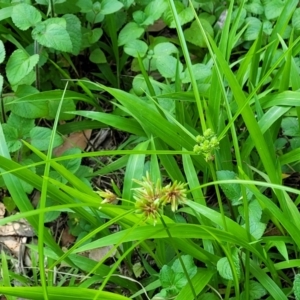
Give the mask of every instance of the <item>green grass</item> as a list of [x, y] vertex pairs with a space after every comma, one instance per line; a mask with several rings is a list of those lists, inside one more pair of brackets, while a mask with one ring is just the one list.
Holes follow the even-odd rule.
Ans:
[[[174, 18], [179, 44], [191, 81], [182, 83], [178, 60], [174, 79], [165, 78], [161, 84], [168, 90], [158, 92], [156, 84], [145, 67], [141, 56], [136, 58], [145, 82], [146, 93], [141, 96], [121, 89], [120, 75], [125, 65], [120, 56], [113, 16], [109, 15], [107, 23], [112, 51], [116, 61], [117, 76], [106, 85], [84, 79], [76, 81], [76, 85], [82, 87], [85, 94], [81, 100], [93, 106], [93, 110], [62, 111], [66, 115], [79, 116], [86, 120], [86, 126], [105, 127], [110, 127], [129, 133], [132, 139], [117, 149], [52, 157], [55, 134], [64, 125], [59, 125], [61, 107], [66, 99], [80, 99], [80, 92], [45, 92], [32, 97], [26, 96], [17, 102], [54, 100], [58, 103], [51, 138], [46, 154], [27, 141], [23, 141], [22, 153], [34, 153], [35, 160], [24, 166], [10, 153], [2, 125], [0, 123], [0, 155], [1, 177], [19, 212], [0, 220], [0, 226], [25, 217], [38, 235], [38, 245], [27, 245], [32, 254], [39, 252], [38, 271], [33, 276], [35, 281], [14, 287], [14, 278], [27, 278], [11, 269], [13, 259], [2, 252], [0, 292], [10, 299], [25, 297], [32, 299], [176, 299], [285, 299], [300, 298], [298, 281], [300, 238], [299, 190], [285, 185], [283, 176], [289, 170], [298, 171], [299, 147], [291, 147], [299, 135], [299, 123], [294, 136], [286, 133], [291, 128], [282, 126], [284, 118], [299, 116], [299, 90], [300, 85], [297, 58], [300, 50], [298, 33], [292, 31], [289, 41], [281, 37], [289, 23], [299, 1], [287, 1], [267, 42], [262, 29], [248, 48], [241, 48], [238, 60], [234, 62], [236, 44], [247, 29], [238, 25], [246, 1], [241, 2], [232, 24], [230, 17], [234, 12], [234, 1], [230, 1], [225, 24], [219, 35], [213, 38], [206, 32], [203, 20], [194, 11], [197, 25], [208, 48], [202, 62], [212, 66], [209, 92], [202, 92], [190, 55], [190, 45], [186, 40], [174, 2], [168, 0]], [[102, 203], [103, 191], [99, 193], [68, 168], [74, 161], [88, 157], [96, 160], [102, 156], [108, 156], [112, 161], [89, 176], [119, 176], [122, 183], [118, 188], [112, 184], [111, 192], [118, 194], [119, 204]], [[52, 211], [59, 211], [70, 217], [76, 213], [76, 220], [85, 224], [88, 231], [68, 249], [63, 250], [44, 223], [47, 214]], [[112, 245], [111, 250], [97, 262], [78, 253]], [[40, 205], [35, 209], [21, 183], [26, 182], [41, 193]], [[104, 112], [95, 102], [94, 91], [101, 91], [102, 98], [111, 100], [113, 108], [111, 113]], [[219, 144], [208, 151], [194, 151], [196, 145], [203, 147], [204, 141], [210, 143], [216, 137]], [[281, 136], [288, 141], [282, 148], [276, 146]], [[174, 105], [174, 110], [168, 109], [161, 98]], [[140, 278], [135, 271], [138, 267], [143, 271]], [[144, 205], [150, 205], [153, 210], [149, 214]], [[47, 208], [48, 197], [55, 203]], [[32, 168], [40, 168], [43, 172], [35, 173]], [[171, 195], [170, 181], [176, 191]], [[57, 177], [50, 176], [54, 170]], [[211, 135], [205, 136], [209, 128]], [[192, 262], [185, 267], [189, 258]]]

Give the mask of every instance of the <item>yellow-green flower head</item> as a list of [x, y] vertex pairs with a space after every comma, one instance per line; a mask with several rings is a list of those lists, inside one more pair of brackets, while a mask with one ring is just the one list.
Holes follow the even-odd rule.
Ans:
[[101, 204], [109, 203], [112, 204], [115, 204], [117, 201], [118, 200], [116, 195], [110, 191], [106, 189], [104, 190], [106, 191], [102, 191], [102, 190], [95, 192], [98, 194], [103, 198], [103, 202], [102, 200]]
[[214, 136], [214, 133], [212, 129], [209, 128], [205, 130], [203, 134], [203, 137], [207, 139], [208, 138], [212, 138], [210, 137]]
[[185, 188], [186, 184], [184, 183], [179, 183], [176, 181], [172, 183], [174, 184], [169, 184], [163, 188], [163, 192], [164, 196], [163, 195], [163, 200], [165, 204], [171, 204], [171, 209], [174, 213], [178, 208], [179, 203], [180, 204], [184, 204], [186, 200], [186, 197], [187, 191]]
[[152, 201], [148, 199], [135, 198], [136, 200], [135, 206], [136, 208], [136, 213], [140, 213], [144, 215], [145, 220], [149, 220], [147, 219], [153, 220], [154, 226], [157, 222], [157, 220], [159, 215], [159, 211], [161, 204], [160, 198]]
[[202, 149], [201, 146], [197, 145], [195, 145], [193, 149], [193, 151], [197, 154], [201, 154], [202, 153]]
[[199, 144], [201, 144], [205, 139], [203, 136], [199, 135], [196, 137], [196, 142]]

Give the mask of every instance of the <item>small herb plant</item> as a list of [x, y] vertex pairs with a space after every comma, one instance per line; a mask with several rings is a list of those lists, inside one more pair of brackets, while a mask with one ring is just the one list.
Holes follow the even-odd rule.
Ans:
[[[0, 140], [0, 177], [1, 195], [10, 215], [0, 219], [0, 226], [25, 217], [37, 234], [38, 245], [28, 244], [32, 258], [36, 252], [40, 258], [28, 266], [32, 273], [19, 274], [13, 267], [14, 257], [3, 252], [1, 258], [0, 292], [8, 298], [23, 297], [31, 299], [137, 299], [278, 299], [299, 298], [299, 192], [297, 180], [299, 164], [299, 40], [299, 3], [295, 0], [283, 1], [123, 0], [55, 0], [16, 1], [0, 0], [0, 62], [3, 67], [0, 75], [1, 109]], [[125, 133], [125, 140], [114, 149], [97, 149], [87, 153], [74, 147], [57, 156], [53, 150], [62, 144], [66, 135], [87, 129], [99, 130], [109, 128]], [[59, 237], [44, 225], [57, 219], [61, 214], [75, 242], [67, 249], [62, 249]], [[96, 260], [81, 253], [110, 249]], [[32, 197], [37, 190], [41, 193], [39, 204], [34, 207]], [[103, 163], [84, 167], [87, 157]], [[96, 177], [101, 186], [97, 193], [94, 184]], [[287, 179], [297, 178], [291, 185]], [[116, 183], [106, 179], [118, 178]]]

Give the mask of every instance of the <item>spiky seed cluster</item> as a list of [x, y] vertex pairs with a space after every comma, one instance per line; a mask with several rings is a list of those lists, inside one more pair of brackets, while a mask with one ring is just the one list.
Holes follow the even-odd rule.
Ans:
[[177, 181], [174, 181], [173, 184], [169, 183], [168, 185], [163, 188], [163, 196], [162, 201], [163, 199], [164, 204], [171, 204], [171, 209], [174, 213], [178, 208], [178, 205], [184, 203], [186, 199], [187, 195], [186, 196], [187, 192], [185, 188], [186, 184], [182, 183], [178, 183]]
[[178, 209], [178, 205], [184, 203], [186, 199], [186, 194], [187, 192], [185, 188], [186, 184], [182, 183], [175, 182], [164, 187], [161, 186], [160, 179], [155, 183], [151, 181], [148, 172], [145, 178], [144, 176], [141, 181], [135, 180], [141, 187], [134, 189], [134, 198], [136, 201], [135, 205], [137, 213], [140, 213], [144, 215], [145, 219], [152, 219], [155, 225], [159, 216], [159, 213], [163, 208], [166, 204], [171, 204], [171, 208], [174, 213]]
[[118, 199], [116, 195], [110, 191], [106, 189], [103, 192], [102, 190], [95, 192], [98, 194], [103, 198], [103, 202], [102, 200], [101, 204], [109, 203], [110, 204], [114, 204], [116, 203]]
[[199, 154], [203, 155], [206, 161], [210, 161], [214, 160], [214, 156], [213, 154], [215, 150], [219, 149], [219, 142], [213, 131], [209, 128], [204, 131], [203, 136], [200, 135], [196, 137], [196, 141], [197, 143], [194, 147], [193, 151], [197, 154]]

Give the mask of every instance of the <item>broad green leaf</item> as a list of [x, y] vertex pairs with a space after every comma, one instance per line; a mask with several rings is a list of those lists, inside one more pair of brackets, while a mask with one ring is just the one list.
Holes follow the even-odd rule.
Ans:
[[[178, 17], [181, 25], [182, 26], [190, 22], [194, 19], [194, 16], [192, 7], [189, 6], [189, 7], [184, 8], [183, 10], [178, 13]], [[169, 26], [171, 28], [176, 28], [176, 25], [174, 20], [173, 19]]]
[[[232, 203], [232, 205], [238, 205], [242, 203], [241, 194], [241, 188], [239, 184], [220, 184], [220, 186], [222, 190], [226, 196]], [[220, 180], [225, 180], [236, 179], [237, 175], [233, 172], [231, 171], [223, 170], [221, 171], [217, 171], [217, 179]]]
[[[81, 162], [81, 158], [75, 157], [77, 158], [62, 161], [61, 164], [69, 171], [75, 174], [80, 167]], [[81, 153], [81, 149], [80, 149], [75, 146], [74, 147], [69, 149], [64, 152], [63, 152], [62, 156], [73, 155], [80, 154]]]
[[[256, 200], [254, 200], [250, 202], [248, 206], [249, 214], [250, 218], [251, 218], [256, 221], [260, 221], [261, 219], [262, 213], [262, 209], [258, 201]], [[240, 214], [243, 219], [245, 219], [244, 212], [244, 207], [242, 206], [241, 205], [238, 209]], [[249, 191], [248, 194], [250, 193]]]
[[176, 70], [177, 62], [179, 65], [179, 74], [182, 72], [183, 68], [183, 67], [182, 63], [172, 56], [162, 56], [157, 58], [157, 63], [156, 61], [158, 71], [163, 77], [168, 78], [175, 78], [176, 74]]
[[[207, 47], [205, 40], [199, 28], [197, 21], [194, 21], [188, 29], [184, 30], [184, 35], [187, 41], [195, 45], [200, 47], [205, 48]], [[199, 19], [206, 33], [212, 37], [214, 36], [214, 32], [212, 27], [208, 21], [204, 19]]]
[[287, 0], [276, 0], [268, 1], [266, 0], [264, 1], [265, 15], [268, 20], [277, 18], [281, 13], [284, 7]]
[[7, 124], [3, 124], [2, 126], [4, 134], [9, 152], [14, 152], [18, 150], [22, 147], [21, 136], [19, 136], [17, 128]]
[[[197, 267], [196, 267], [192, 256], [188, 255], [183, 255], [182, 254], [181, 259], [190, 277], [194, 276], [195, 275], [197, 271]], [[180, 272], [184, 272], [182, 265], [179, 259], [176, 259], [173, 264], [172, 267], [175, 273]]]
[[163, 288], [167, 288], [172, 286], [174, 282], [175, 277], [175, 273], [171, 267], [166, 265], [164, 265], [161, 270], [159, 274], [159, 278], [161, 283], [161, 285]]
[[262, 213], [262, 209], [258, 201], [256, 200], [254, 200], [250, 202], [248, 207], [250, 216], [251, 216], [251, 218], [258, 221], [261, 220]]
[[[49, 143], [52, 131], [51, 129], [37, 126], [30, 131], [31, 145], [38, 149], [38, 150], [43, 151], [47, 150], [49, 146]], [[63, 141], [62, 137], [56, 134], [53, 147], [55, 148], [63, 143]]]
[[[49, 120], [54, 119], [57, 113], [58, 102], [54, 100], [38, 101], [33, 101], [27, 100], [29, 101], [22, 101], [14, 103], [11, 108], [12, 112], [22, 117], [27, 118], [35, 119], [36, 118], [45, 118]], [[67, 111], [73, 111], [75, 108], [75, 103], [71, 100], [67, 100], [63, 102], [62, 108], [62, 112]], [[60, 115], [60, 120], [69, 120], [74, 118], [68, 114], [62, 113]]]
[[2, 40], [0, 40], [0, 64], [3, 63], [4, 60], [6, 55], [5, 48]]
[[102, 0], [101, 3], [101, 14], [105, 15], [114, 13], [121, 9], [123, 6], [123, 5], [120, 1], [114, 0]]
[[173, 44], [169, 42], [163, 42], [156, 45], [153, 50], [154, 52], [154, 57], [165, 56], [166, 56], [170, 55], [174, 53], [178, 53], [178, 51], [177, 47]]
[[297, 8], [294, 12], [292, 19], [292, 24], [294, 29], [296, 30], [300, 30], [300, 8]]
[[134, 274], [134, 275], [136, 278], [140, 278], [145, 269], [144, 268], [140, 262], [137, 262], [139, 263], [135, 263], [132, 267], [132, 270]]
[[76, 2], [76, 6], [78, 6], [81, 10], [82, 13], [86, 13], [92, 10], [93, 8], [93, 1], [91, 0], [80, 0]]
[[[61, 211], [49, 211], [51, 212], [46, 212], [44, 216], [44, 222], [46, 223], [51, 222], [58, 218], [61, 213]], [[48, 197], [46, 200], [46, 207], [50, 207], [55, 205], [56, 203]], [[40, 207], [38, 204], [37, 208], [40, 209]], [[51, 178], [51, 171], [49, 175]]]
[[[179, 22], [181, 26], [193, 20], [194, 17], [193, 10], [190, 6], [188, 7], [187, 7], [180, 1], [174, 1], [179, 21]], [[166, 24], [171, 28], [175, 28], [176, 27], [172, 11], [170, 7], [164, 12], [163, 19]]]
[[[224, 257], [220, 259], [217, 264], [217, 269], [221, 277], [228, 280], [232, 280], [234, 279], [231, 267], [227, 257]], [[232, 258], [234, 265], [235, 270], [238, 276], [238, 278], [240, 278], [241, 272], [239, 258], [238, 254], [238, 250], [235, 248], [232, 252]]]
[[148, 48], [147, 44], [143, 41], [139, 40], [131, 40], [124, 45], [124, 52], [129, 55], [135, 57], [139, 57], [137, 56], [143, 57], [145, 56]]
[[[194, 78], [197, 80], [205, 81], [206, 79], [212, 75], [212, 71], [210, 67], [204, 64], [201, 64], [200, 63], [192, 65], [192, 70]], [[191, 82], [190, 73], [188, 69], [186, 69], [183, 76], [182, 83], [186, 83]]]
[[[250, 226], [249, 230], [251, 234], [254, 238], [258, 240], [259, 239], [263, 236], [264, 233], [266, 228], [266, 224], [256, 220], [256, 219], [250, 217]], [[245, 225], [242, 226], [245, 228]]]
[[281, 125], [283, 132], [284, 135], [291, 136], [298, 136], [300, 135], [299, 128], [299, 124], [297, 118], [293, 117], [287, 117], [282, 120], [282, 124]]
[[97, 1], [93, 4], [93, 9], [86, 14], [86, 17], [87, 21], [93, 24], [95, 24], [99, 23], [103, 21], [105, 16], [102, 14], [101, 7], [101, 3]]
[[39, 23], [38, 23], [32, 32], [32, 36], [34, 40], [35, 40], [42, 45], [57, 50], [67, 52], [72, 52], [73, 48], [70, 36], [67, 30], [67, 23], [66, 19], [62, 18], [51, 18], [47, 20]]
[[262, 14], [264, 12], [264, 8], [260, 0], [252, 0], [249, 4], [248, 2], [245, 6], [245, 9], [249, 12], [253, 14], [258, 15]]
[[153, 20], [154, 21], [158, 20], [168, 7], [168, 1], [164, 0], [152, 0], [154, 1], [149, 1], [149, 3], [146, 7], [144, 11], [144, 12], [147, 16], [151, 16], [151, 17]]
[[180, 273], [175, 273], [175, 277], [174, 284], [176, 288], [180, 291], [182, 288], [188, 284], [188, 282], [184, 273], [182, 272]]
[[121, 46], [126, 44], [127, 42], [140, 38], [140, 37], [144, 32], [144, 28], [140, 27], [134, 22], [130, 22], [126, 24], [121, 30], [118, 37], [118, 46]]
[[102, 28], [94, 28], [88, 38], [90, 43], [93, 44], [97, 42], [101, 37], [103, 33], [103, 32]]
[[104, 52], [99, 48], [95, 48], [97, 49], [94, 49], [91, 53], [89, 57], [90, 61], [96, 64], [106, 63], [107, 62]]
[[294, 293], [296, 300], [300, 300], [300, 274], [296, 274], [294, 279], [293, 286]]
[[125, 8], [127, 9], [136, 1], [134, 0], [122, 0], [122, 2]]
[[77, 55], [79, 54], [81, 47], [81, 23], [77, 16], [76, 16], [72, 14], [67, 14], [62, 16], [66, 21], [66, 29], [70, 37], [72, 45], [72, 54]]
[[269, 21], [267, 20], [263, 22], [263, 32], [267, 35], [271, 35], [273, 28], [273, 24]]
[[246, 30], [244, 34], [244, 39], [247, 41], [255, 40], [258, 36], [262, 25], [261, 21], [257, 18], [252, 17], [248, 17], [245, 21], [248, 25]]
[[134, 21], [139, 25], [144, 25], [143, 23], [143, 21], [144, 23], [147, 18], [146, 14], [143, 11], [139, 10], [134, 12], [133, 12], [132, 16]]
[[83, 49], [89, 47], [93, 44], [97, 42], [101, 37], [103, 33], [103, 32], [102, 28], [94, 28], [93, 30], [82, 27], [82, 47]]
[[250, 280], [250, 285], [249, 283], [250, 289], [250, 295], [251, 299], [262, 299], [267, 293], [266, 289], [258, 282], [253, 280]]
[[27, 138], [30, 131], [30, 130], [34, 128], [35, 124], [35, 123], [34, 119], [30, 119], [22, 117], [19, 116], [13, 113], [11, 113], [7, 121], [7, 124], [17, 129], [20, 137], [25, 138]]
[[37, 9], [31, 5], [25, 3], [21, 3], [13, 7], [12, 14], [11, 16], [12, 20], [17, 27], [22, 30], [26, 30], [29, 28], [34, 26], [41, 21], [42, 17], [40, 12]]
[[38, 62], [39, 58], [39, 54], [35, 54], [31, 56], [24, 50], [20, 49], [18, 49], [13, 52], [8, 61], [6, 67], [6, 71], [7, 77], [9, 81], [12, 85], [15, 85], [19, 83], [25, 76], [29, 74]]

